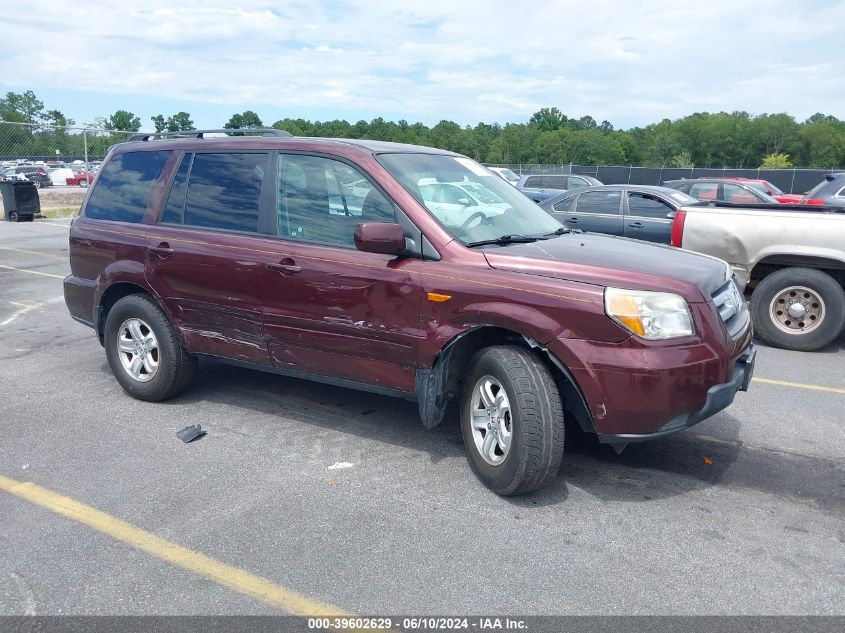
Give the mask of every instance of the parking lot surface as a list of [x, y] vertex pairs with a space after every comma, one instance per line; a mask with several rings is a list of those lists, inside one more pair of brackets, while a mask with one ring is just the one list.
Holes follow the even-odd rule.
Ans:
[[[154, 405], [125, 396], [112, 376], [93, 331], [71, 320], [63, 303], [61, 278], [67, 274], [67, 220], [0, 225], [0, 614], [268, 614], [327, 605], [358, 614], [845, 614], [845, 340], [814, 354], [760, 347], [752, 388], [725, 411], [686, 432], [628, 448], [622, 454], [583, 440], [568, 450], [558, 478], [539, 494], [509, 499], [496, 497], [477, 481], [466, 462], [455, 414], [434, 431], [423, 430], [413, 403], [202, 361], [195, 387], [178, 399]], [[175, 431], [199, 422], [209, 435], [185, 445]], [[64, 509], [42, 489], [101, 511]], [[267, 582], [268, 591], [251, 591], [253, 577]], [[169, 544], [180, 545], [180, 556], [167, 556]]]

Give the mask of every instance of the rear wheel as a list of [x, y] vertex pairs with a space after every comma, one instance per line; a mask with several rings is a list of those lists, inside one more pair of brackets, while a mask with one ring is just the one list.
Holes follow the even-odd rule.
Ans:
[[831, 343], [839, 336], [845, 323], [845, 292], [836, 280], [822, 271], [806, 268], [785, 268], [768, 275], [756, 286], [751, 299], [751, 307], [756, 333], [766, 342], [776, 347], [800, 351], [811, 351], [819, 349]]
[[160, 401], [176, 396], [190, 385], [196, 372], [197, 360], [183, 349], [170, 322], [160, 307], [147, 295], [137, 294], [122, 298], [111, 308], [106, 319], [104, 336], [106, 355], [113, 374], [126, 392], [138, 399], [149, 401]]
[[15, 211], [11, 211], [8, 215], [8, 220], [11, 222], [18, 222], [19, 220], [19, 216], [17, 212]]
[[42, 185], [41, 181], [36, 179], [37, 180], [32, 181], [35, 187], [37, 188], [41, 188], [42, 186]]
[[78, 183], [81, 188], [87, 188], [89, 184], [87, 178], [83, 178]]
[[528, 493], [536, 490], [557, 473], [564, 450], [564, 419], [561, 400], [555, 381], [546, 366], [527, 350], [514, 346], [496, 346], [479, 351], [470, 362], [461, 408], [461, 426], [470, 465], [482, 482], [497, 494], [508, 496]]

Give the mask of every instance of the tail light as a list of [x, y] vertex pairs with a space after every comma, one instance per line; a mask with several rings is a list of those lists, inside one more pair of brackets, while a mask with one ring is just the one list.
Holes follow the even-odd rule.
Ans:
[[814, 205], [824, 205], [826, 202], [822, 199], [814, 199], [810, 198], [812, 199], [805, 199], [801, 201], [801, 204]]
[[682, 247], [682, 242], [684, 226], [687, 211], [682, 210], [678, 210], [673, 221], [671, 233], [671, 245], [677, 247]]

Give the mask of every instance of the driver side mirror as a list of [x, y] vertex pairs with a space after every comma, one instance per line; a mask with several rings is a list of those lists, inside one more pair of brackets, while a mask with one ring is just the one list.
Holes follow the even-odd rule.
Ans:
[[673, 219], [676, 217], [676, 213], [675, 211], [671, 211], [667, 213], [666, 218], [669, 219]]
[[468, 198], [467, 197], [463, 197], [458, 199], [458, 203], [465, 207], [474, 206], [474, 202]]
[[354, 231], [354, 241], [357, 249], [363, 252], [367, 252], [392, 255], [399, 255], [405, 252], [405, 240], [404, 229], [397, 223], [388, 223], [366, 222], [357, 224]]

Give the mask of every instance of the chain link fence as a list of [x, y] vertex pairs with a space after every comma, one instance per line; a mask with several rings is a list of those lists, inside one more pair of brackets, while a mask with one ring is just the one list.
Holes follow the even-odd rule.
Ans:
[[668, 180], [699, 178], [743, 178], [767, 180], [785, 192], [803, 194], [823, 180], [826, 174], [831, 173], [832, 169], [779, 169], [695, 168], [577, 165], [573, 164], [496, 164], [490, 163], [485, 166], [507, 168], [519, 175], [562, 174], [572, 173], [593, 176], [605, 184], [661, 185]]
[[[7, 179], [20, 179], [27, 177], [41, 187], [84, 186], [88, 184], [111, 146], [127, 140], [134, 132], [77, 126], [55, 126], [47, 124], [34, 124], [0, 121], [0, 177]], [[41, 176], [34, 180], [28, 175], [33, 172]], [[80, 182], [79, 174], [89, 174], [89, 178], [83, 175], [84, 185]]]

